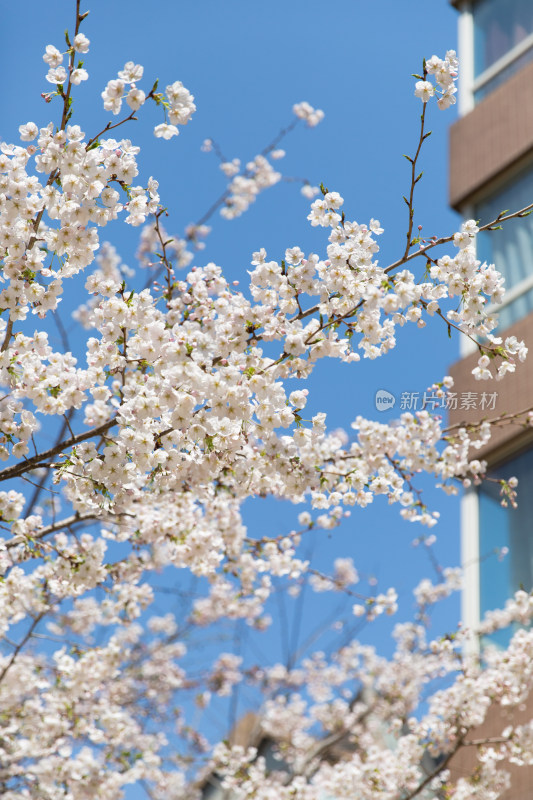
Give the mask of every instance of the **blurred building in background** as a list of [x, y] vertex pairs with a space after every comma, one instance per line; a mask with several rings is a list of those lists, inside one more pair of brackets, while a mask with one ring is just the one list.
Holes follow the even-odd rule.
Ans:
[[[461, 74], [458, 119], [450, 132], [450, 203], [463, 217], [479, 220], [484, 224], [496, 219], [503, 210], [515, 211], [533, 202], [533, 0], [479, 0], [475, 2], [452, 1], [459, 12], [459, 53]], [[468, 586], [464, 596], [463, 621], [473, 627], [488, 609], [504, 606], [506, 599], [522, 586], [528, 590], [533, 587], [533, 492], [523, 488], [533, 485], [533, 431], [517, 425], [504, 424], [481, 454], [489, 463], [492, 478], [514, 475], [519, 479], [519, 509], [502, 509], [498, 483], [489, 483], [467, 493], [463, 503], [462, 539]], [[496, 335], [523, 338], [533, 353], [533, 215], [509, 221], [501, 230], [480, 232], [476, 242], [478, 259], [495, 264], [505, 277], [506, 295], [503, 303], [488, 310], [496, 312], [500, 320]], [[450, 424], [494, 418], [533, 406], [533, 366], [531, 359], [500, 383], [473, 380], [471, 371], [480, 356], [474, 342], [463, 344], [462, 359], [451, 368], [458, 407], [450, 409]], [[502, 547], [510, 548], [505, 567], [489, 554]]]
[[[473, 218], [485, 224], [495, 220], [502, 211], [516, 211], [533, 203], [533, 0], [451, 0], [458, 11], [460, 75], [459, 118], [450, 131], [450, 205], [465, 218]], [[474, 630], [486, 611], [499, 608], [520, 588], [533, 589], [533, 430], [525, 426], [503, 422], [479, 456], [487, 460], [491, 479], [518, 477], [518, 509], [502, 508], [499, 483], [485, 480], [482, 486], [469, 489], [463, 497], [461, 519], [462, 557], [465, 575], [462, 610], [463, 624]], [[463, 343], [460, 360], [452, 368], [456, 406], [449, 409], [450, 425], [495, 418], [533, 408], [533, 215], [509, 221], [502, 229], [478, 233], [476, 245], [479, 260], [494, 264], [505, 277], [506, 295], [502, 304], [488, 310], [496, 312], [500, 321], [495, 335], [523, 339], [530, 350], [529, 360], [500, 383], [473, 380], [471, 371], [480, 355], [474, 342]], [[533, 707], [531, 700], [524, 711], [506, 718], [504, 709], [494, 706], [485, 725], [475, 734], [481, 739], [503, 724], [520, 724], [532, 719]], [[512, 775], [512, 788], [504, 796], [508, 800], [533, 796], [533, 769], [507, 766]], [[471, 775], [475, 758], [465, 749], [452, 765], [452, 777]], [[472, 642], [472, 646], [506, 646], [513, 631], [507, 630], [491, 635], [486, 642]], [[508, 554], [502, 562], [495, 553], [508, 547]]]

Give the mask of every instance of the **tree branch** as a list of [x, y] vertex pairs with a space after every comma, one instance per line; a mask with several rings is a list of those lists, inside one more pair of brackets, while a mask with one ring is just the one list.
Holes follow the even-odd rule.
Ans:
[[18, 536], [8, 541], [4, 545], [6, 549], [10, 549], [23, 543], [28, 540], [40, 540], [46, 536], [57, 531], [67, 528], [76, 523], [91, 520], [98, 519], [94, 514], [81, 515], [77, 513], [73, 515], [43, 528], [33, 535], [29, 536], [26, 540], [26, 537]]
[[0, 471], [0, 482], [14, 478], [37, 467], [43, 462], [56, 455], [68, 448], [106, 432], [117, 423], [116, 417], [103, 424], [84, 433], [79, 434], [61, 442], [48, 450]]

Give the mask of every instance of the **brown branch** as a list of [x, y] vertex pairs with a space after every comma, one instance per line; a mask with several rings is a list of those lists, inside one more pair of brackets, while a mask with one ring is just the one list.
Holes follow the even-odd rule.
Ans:
[[33, 535], [23, 536], [17, 536], [5, 543], [5, 548], [9, 549], [29, 541], [37, 541], [54, 532], [67, 528], [76, 523], [91, 520], [98, 519], [94, 514], [81, 515], [77, 513], [50, 525], [46, 526]]
[[[86, 147], [85, 146], [86, 151], [98, 140], [101, 135], [111, 130], [120, 126], [129, 121], [138, 119], [135, 115], [136, 111], [132, 111], [129, 115], [120, 121], [114, 124], [108, 122], [106, 126], [98, 133], [88, 141]], [[151, 92], [150, 94], [148, 97], [151, 97]]]
[[[453, 241], [454, 235], [444, 237], [436, 238], [419, 250], [401, 258], [387, 267], [383, 272], [388, 273], [417, 257], [425, 255], [430, 250], [437, 246]], [[479, 231], [489, 230], [493, 230], [497, 228], [501, 222], [505, 222], [511, 219], [528, 216], [533, 209], [533, 203], [532, 203], [515, 212], [508, 214], [499, 214], [494, 220], [479, 227]]]
[[166, 246], [171, 240], [164, 241], [162, 236], [161, 229], [159, 222], [161, 215], [166, 211], [162, 208], [157, 211], [155, 215], [155, 221], [154, 226], [160, 245], [162, 251], [161, 256], [161, 261], [165, 268], [166, 272], [167, 291], [166, 296], [167, 308], [169, 308], [172, 297], [172, 288], [173, 290], [172, 282], [173, 272], [172, 265], [169, 260], [167, 255]]
[[457, 742], [453, 749], [435, 769], [433, 772], [429, 773], [425, 779], [413, 791], [406, 795], [401, 794], [401, 800], [412, 800], [421, 792], [443, 771], [447, 768], [451, 760], [456, 753], [464, 744], [463, 737], [461, 737]]
[[[73, 44], [71, 44], [71, 49], [69, 61], [69, 74], [66, 94], [62, 94], [63, 100], [63, 110], [60, 128], [60, 130], [64, 130], [68, 120], [69, 104], [72, 87], [71, 77], [73, 72], [76, 55]], [[85, 15], [80, 15], [80, 8], [81, 0], [76, 0], [76, 16], [74, 36], [74, 39], [78, 33], [81, 22]]]
[[512, 737], [510, 736], [505, 737], [501, 736], [495, 736], [493, 737], [489, 737], [482, 739], [465, 740], [463, 743], [464, 746], [471, 746], [478, 747], [489, 744], [497, 744], [508, 743]]
[[[28, 518], [36, 504], [48, 478], [49, 470], [47, 469], [40, 479], [32, 496], [28, 503], [24, 516]], [[56, 440], [56, 445], [60, 443], [69, 428], [68, 421], [68, 416], [73, 416], [73, 411], [71, 408], [65, 416], [62, 426]]]
[[443, 429], [441, 433], [446, 434], [462, 427], [469, 428], [479, 428], [484, 422], [488, 422], [491, 425], [496, 425], [500, 423], [512, 422], [521, 416], [533, 411], [533, 405], [512, 414], [508, 412], [502, 414], [496, 417], [489, 419], [483, 419], [477, 422], [469, 422], [463, 421], [455, 424]]
[[2, 344], [0, 348], [0, 352], [5, 352], [9, 345], [11, 339], [13, 328], [13, 319], [10, 317], [8, 320], [6, 328], [5, 337]]
[[[424, 103], [421, 118], [420, 133], [418, 145], [415, 155], [413, 159], [409, 158], [411, 165], [411, 181], [409, 199], [408, 203], [409, 217], [406, 246], [404, 254], [404, 258], [408, 257], [412, 244], [411, 239], [412, 235], [414, 216], [414, 205], [413, 205], [415, 186], [419, 179], [416, 175], [416, 166], [418, 158], [420, 154], [423, 143], [429, 134], [424, 133], [425, 118], [427, 106], [427, 103]], [[424, 68], [424, 81], [427, 74]]]
[[9, 661], [0, 673], [0, 682], [3, 680], [7, 673], [14, 663], [20, 651], [31, 637], [35, 629], [41, 620], [48, 612], [48, 610], [39, 613], [34, 619], [30, 627], [24, 637], [16, 647]]
[[118, 423], [116, 417], [103, 424], [84, 433], [77, 435], [57, 444], [53, 447], [19, 463], [0, 471], [0, 482], [17, 477], [22, 474], [39, 466], [43, 462], [60, 453], [64, 450], [68, 448], [106, 432], [106, 431]]

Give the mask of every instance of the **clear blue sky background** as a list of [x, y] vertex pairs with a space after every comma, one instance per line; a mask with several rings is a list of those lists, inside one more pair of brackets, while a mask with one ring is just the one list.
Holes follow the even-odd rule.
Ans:
[[[154, 107], [116, 135], [128, 137], [141, 146], [142, 180], [152, 173], [160, 182], [161, 197], [172, 213], [167, 230], [178, 233], [201, 216], [226, 185], [213, 155], [199, 152], [205, 137], [215, 138], [229, 158], [237, 156], [246, 161], [260, 151], [291, 118], [292, 103], [305, 100], [325, 111], [325, 121], [315, 130], [298, 129], [283, 145], [289, 155], [279, 164], [284, 174], [302, 176], [343, 194], [347, 218], [362, 222], [377, 217], [385, 228], [379, 260], [389, 263], [403, 251], [407, 217], [402, 195], [408, 191], [409, 166], [401, 154], [415, 152], [421, 103], [414, 98], [412, 73], [420, 71], [422, 59], [456, 47], [456, 13], [446, 0], [433, 0], [423, 8], [417, 0], [339, 0], [330, 3], [317, 0], [207, 0], [197, 1], [95, 0], [81, 5], [92, 12], [82, 29], [92, 41], [85, 65], [90, 75], [89, 83], [75, 88], [75, 119], [91, 137], [109, 118], [103, 110], [100, 92], [128, 59], [145, 65], [145, 90], [159, 76], [162, 86], [179, 78], [194, 94], [198, 109], [191, 123], [171, 143], [155, 139], [150, 131], [160, 120]], [[443, 376], [458, 354], [457, 340], [449, 340], [443, 325], [422, 331], [412, 327], [401, 332], [397, 350], [385, 358], [344, 367], [323, 363], [311, 385], [310, 411], [327, 410], [330, 427], [346, 426], [358, 414], [380, 418], [374, 404], [375, 390], [420, 391]], [[0, 137], [16, 142], [18, 125], [31, 119], [40, 125], [58, 119], [59, 105], [46, 106], [39, 93], [50, 90], [42, 57], [47, 42], [63, 49], [63, 29], [72, 25], [74, 0], [3, 4], [0, 61], [4, 87]], [[205, 253], [197, 255], [196, 264], [216, 260], [230, 277], [245, 284], [252, 252], [263, 245], [273, 258], [282, 258], [285, 248], [298, 244], [306, 251], [325, 252], [325, 232], [311, 229], [306, 219], [309, 204], [293, 184], [272, 188], [240, 219], [228, 222], [215, 217]], [[326, 571], [336, 555], [351, 555], [360, 569], [376, 574], [381, 588], [396, 585], [405, 604], [402, 617], [412, 611], [411, 588], [430, 568], [426, 554], [409, 543], [423, 531], [400, 520], [397, 509], [379, 498], [372, 508], [355, 512], [341, 533], [317, 535], [315, 556]], [[459, 219], [447, 206], [447, 132], [455, 111], [440, 112], [435, 105], [429, 110], [429, 126], [433, 131], [421, 162], [425, 173], [417, 194], [415, 219], [427, 235], [454, 232]], [[428, 494], [429, 503], [442, 511], [436, 553], [444, 565], [459, 563], [459, 503], [435, 492]], [[257, 500], [246, 517], [255, 533], [276, 534], [295, 525], [296, 509], [270, 502], [267, 515]], [[121, 231], [119, 225], [102, 231], [132, 265], [138, 229]], [[369, 641], [389, 650], [385, 627], [378, 625], [364, 634]], [[438, 618], [441, 626], [452, 628], [458, 620], [458, 599]], [[275, 659], [280, 657], [279, 634], [270, 633], [263, 643]], [[323, 600], [306, 600], [307, 626], [321, 611]]]

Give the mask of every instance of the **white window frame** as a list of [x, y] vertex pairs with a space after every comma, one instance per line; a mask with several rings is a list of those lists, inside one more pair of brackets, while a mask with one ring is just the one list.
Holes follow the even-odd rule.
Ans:
[[473, 96], [478, 90], [482, 88], [496, 76], [524, 54], [533, 48], [533, 32], [501, 57], [476, 78], [474, 80], [472, 86], [472, 92]]
[[463, 627], [468, 633], [464, 647], [465, 654], [472, 655], [479, 655], [480, 647], [479, 637], [476, 633], [480, 623], [480, 559], [479, 540], [480, 536], [479, 515], [479, 500], [478, 491], [474, 486], [465, 491], [461, 500], [460, 516], [461, 530], [461, 561], [463, 573], [463, 587], [461, 595], [461, 616]]
[[474, 94], [473, 90], [474, 80], [474, 26], [472, 6], [472, 2], [463, 2], [460, 8], [460, 13], [458, 23], [458, 51], [460, 62], [460, 76], [458, 98], [458, 106], [459, 116], [463, 116], [470, 112], [474, 107]]

